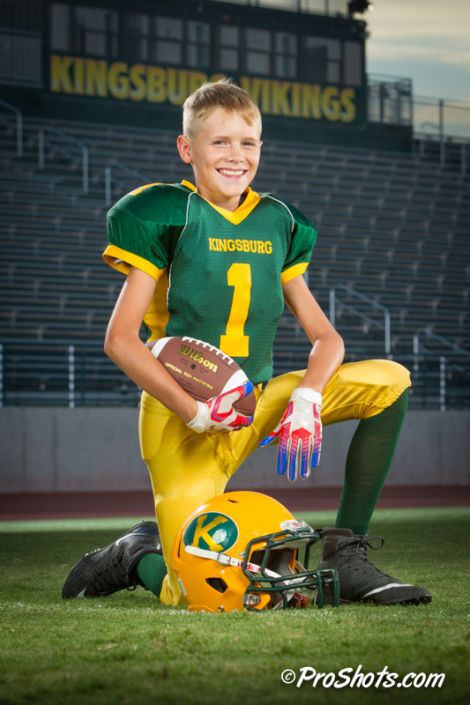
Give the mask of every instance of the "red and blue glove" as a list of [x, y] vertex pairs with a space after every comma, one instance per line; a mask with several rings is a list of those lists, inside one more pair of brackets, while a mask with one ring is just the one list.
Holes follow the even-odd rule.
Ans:
[[196, 415], [187, 424], [187, 426], [198, 433], [202, 433], [209, 430], [223, 430], [227, 431], [236, 430], [251, 425], [254, 416], [247, 416], [233, 408], [234, 403], [247, 396], [252, 392], [254, 387], [252, 381], [248, 380], [241, 385], [235, 388], [203, 402], [197, 401], [198, 409]]
[[288, 480], [293, 481], [297, 480], [299, 476], [304, 479], [308, 478], [312, 470], [319, 466], [322, 440], [322, 427], [321, 416], [322, 394], [310, 388], [302, 387], [294, 390], [291, 396], [287, 407], [280, 422], [273, 432], [261, 441], [258, 445], [263, 446], [269, 445], [279, 438], [279, 450], [277, 468], [277, 475], [287, 475]]

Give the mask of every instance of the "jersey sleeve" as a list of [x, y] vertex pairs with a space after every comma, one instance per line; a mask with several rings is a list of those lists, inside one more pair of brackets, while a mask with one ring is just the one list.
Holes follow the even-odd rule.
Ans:
[[[163, 187], [152, 185], [147, 188], [142, 188], [128, 194], [118, 201], [109, 211], [107, 218], [108, 245], [103, 253], [103, 259], [108, 265], [126, 275], [133, 266], [147, 273], [157, 282], [162, 273], [169, 265], [171, 261], [173, 247], [172, 240], [175, 230], [175, 225], [168, 217], [169, 205], [167, 201], [172, 199], [172, 193]], [[178, 213], [178, 208], [172, 213]]]
[[281, 275], [281, 281], [283, 285], [292, 279], [302, 274], [306, 271], [311, 260], [313, 249], [315, 245], [317, 236], [317, 232], [315, 228], [303, 214], [293, 206], [289, 205], [288, 207], [293, 219], [291, 241]]

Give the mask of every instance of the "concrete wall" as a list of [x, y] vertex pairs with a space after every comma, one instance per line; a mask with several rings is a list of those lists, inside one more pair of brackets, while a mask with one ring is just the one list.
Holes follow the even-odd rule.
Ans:
[[[58, 491], [141, 490], [149, 487], [146, 467], [140, 458], [137, 435], [138, 411], [131, 409], [112, 409], [20, 408], [0, 408], [0, 492], [37, 491]], [[470, 484], [470, 412], [410, 411], [404, 425], [387, 484], [391, 485]], [[347, 449], [357, 422], [349, 422], [325, 428], [321, 467], [313, 481], [319, 486], [341, 486]], [[257, 449], [229, 484], [231, 488], [243, 487], [264, 488], [285, 487], [285, 479], [276, 477], [275, 471], [277, 448]]]

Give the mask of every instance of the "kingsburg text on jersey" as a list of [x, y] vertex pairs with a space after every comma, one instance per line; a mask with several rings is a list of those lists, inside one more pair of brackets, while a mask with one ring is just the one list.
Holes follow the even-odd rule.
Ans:
[[150, 184], [135, 190], [118, 201], [108, 213], [108, 230], [109, 244], [103, 255], [106, 263], [127, 275], [131, 267], [137, 267], [153, 277], [157, 283], [152, 303], [144, 318], [150, 340], [165, 336], [190, 336], [211, 343], [236, 359], [253, 383], [266, 382], [272, 375], [272, 350], [278, 322], [284, 308], [282, 285], [305, 271], [310, 261], [316, 238], [316, 230], [298, 210], [269, 194], [257, 194], [249, 188], [243, 203], [234, 211], [229, 211], [212, 204], [199, 195], [192, 184], [183, 180], [182, 184]]

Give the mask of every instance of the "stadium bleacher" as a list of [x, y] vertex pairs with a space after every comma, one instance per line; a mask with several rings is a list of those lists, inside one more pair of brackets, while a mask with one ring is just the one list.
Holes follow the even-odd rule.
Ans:
[[[445, 168], [421, 155], [268, 140], [263, 149], [262, 164], [254, 188], [274, 192], [300, 208], [318, 226], [319, 238], [309, 273], [309, 284], [326, 311], [330, 311], [331, 289], [335, 290], [335, 324], [345, 339], [349, 359], [388, 355], [407, 364], [441, 366], [445, 355], [449, 378], [461, 380], [470, 345], [468, 300], [470, 293], [470, 178], [451, 166]], [[178, 181], [191, 175], [178, 158], [174, 147], [175, 132], [89, 123], [26, 119], [24, 152], [21, 158], [14, 156], [15, 129], [7, 118], [0, 136], [0, 191], [1, 276], [0, 333], [6, 372], [21, 368], [21, 344], [90, 347], [95, 351], [83, 366], [82, 382], [86, 387], [99, 371], [112, 387], [103, 386], [100, 404], [113, 400], [113, 389], [123, 389], [124, 379], [104, 358], [101, 347], [105, 326], [120, 286], [122, 277], [105, 267], [100, 257], [106, 241], [105, 217], [106, 205], [105, 167], [111, 168], [112, 184], [111, 201], [145, 181]], [[276, 344], [277, 372], [302, 366], [310, 346], [288, 313], [282, 319]], [[89, 156], [89, 190], [84, 195], [80, 157], [64, 152], [60, 135], [46, 128], [58, 128], [87, 145]], [[31, 381], [9, 392], [4, 372], [4, 397], [14, 404], [31, 386]], [[38, 167], [38, 132], [46, 127], [45, 168]], [[382, 306], [389, 310], [391, 325], [390, 351], [385, 349]], [[428, 351], [427, 359], [418, 361], [418, 354]]]

